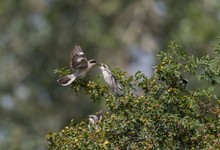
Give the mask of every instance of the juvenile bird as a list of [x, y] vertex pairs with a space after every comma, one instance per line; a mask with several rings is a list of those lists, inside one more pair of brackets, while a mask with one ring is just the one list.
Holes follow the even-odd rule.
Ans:
[[80, 77], [84, 77], [87, 73], [93, 66], [97, 64], [97, 62], [96, 61], [92, 59], [88, 61], [85, 55], [80, 46], [75, 46], [72, 51], [71, 53], [70, 68], [71, 68], [73, 72], [74, 73], [60, 78], [56, 81], [63, 86], [66, 86], [71, 84], [75, 79]]
[[120, 83], [116, 78], [114, 74], [110, 71], [109, 67], [105, 64], [100, 64], [100, 67], [99, 67], [101, 70], [104, 77], [104, 79], [110, 87], [114, 92], [121, 92], [123, 89], [120, 84]]
[[97, 115], [90, 115], [88, 116], [89, 122], [88, 128], [90, 129], [90, 130], [94, 128], [96, 130], [102, 129], [101, 128], [98, 124], [97, 126], [98, 121], [99, 123], [103, 118], [104, 111], [100, 111]]
[[89, 115], [88, 118], [91, 123], [94, 124], [102, 120], [103, 117], [102, 114], [99, 114], [95, 115]]

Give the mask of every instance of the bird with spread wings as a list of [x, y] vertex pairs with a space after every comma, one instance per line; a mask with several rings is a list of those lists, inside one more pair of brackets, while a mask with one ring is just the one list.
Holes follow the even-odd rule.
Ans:
[[67, 75], [58, 79], [57, 82], [63, 86], [66, 86], [71, 84], [75, 79], [80, 77], [84, 77], [87, 73], [93, 66], [97, 64], [97, 62], [96, 61], [92, 59], [88, 61], [85, 55], [80, 46], [76, 45], [73, 49], [71, 53], [70, 68], [72, 69], [73, 73], [74, 74]]

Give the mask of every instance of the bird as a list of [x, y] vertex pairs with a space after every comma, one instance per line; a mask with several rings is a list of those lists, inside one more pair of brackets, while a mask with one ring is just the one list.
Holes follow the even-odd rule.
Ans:
[[89, 115], [88, 118], [90, 122], [90, 123], [94, 124], [101, 121], [103, 118], [102, 114], [98, 114], [96, 115]]
[[93, 66], [97, 64], [96, 60], [92, 59], [88, 61], [84, 53], [79, 45], [76, 45], [73, 49], [71, 53], [70, 68], [72, 69], [73, 73], [69, 75], [67, 75], [58, 79], [57, 82], [63, 86], [66, 86], [71, 84], [75, 79], [80, 77], [84, 77], [87, 73]]
[[96, 131], [102, 128], [98, 125], [97, 126], [98, 121], [99, 123], [103, 118], [104, 111], [101, 110], [97, 115], [90, 115], [88, 116], [89, 122], [88, 127], [90, 130], [95, 129]]
[[115, 76], [110, 70], [108, 66], [105, 64], [101, 64], [103, 63], [99, 64], [99, 67], [102, 72], [102, 73], [104, 77], [104, 79], [113, 91], [116, 92], [123, 91], [123, 89], [121, 85], [120, 84], [120, 83]]

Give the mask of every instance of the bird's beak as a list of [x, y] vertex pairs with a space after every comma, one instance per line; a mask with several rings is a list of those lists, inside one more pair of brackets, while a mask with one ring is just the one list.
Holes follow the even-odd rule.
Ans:
[[99, 67], [103, 66], [99, 63], [95, 64]]

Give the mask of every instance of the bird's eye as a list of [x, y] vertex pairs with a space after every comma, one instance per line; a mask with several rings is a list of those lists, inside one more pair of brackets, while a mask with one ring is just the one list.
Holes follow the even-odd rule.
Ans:
[[95, 62], [97, 61], [94, 60], [90, 61], [90, 63], [97, 63]]

